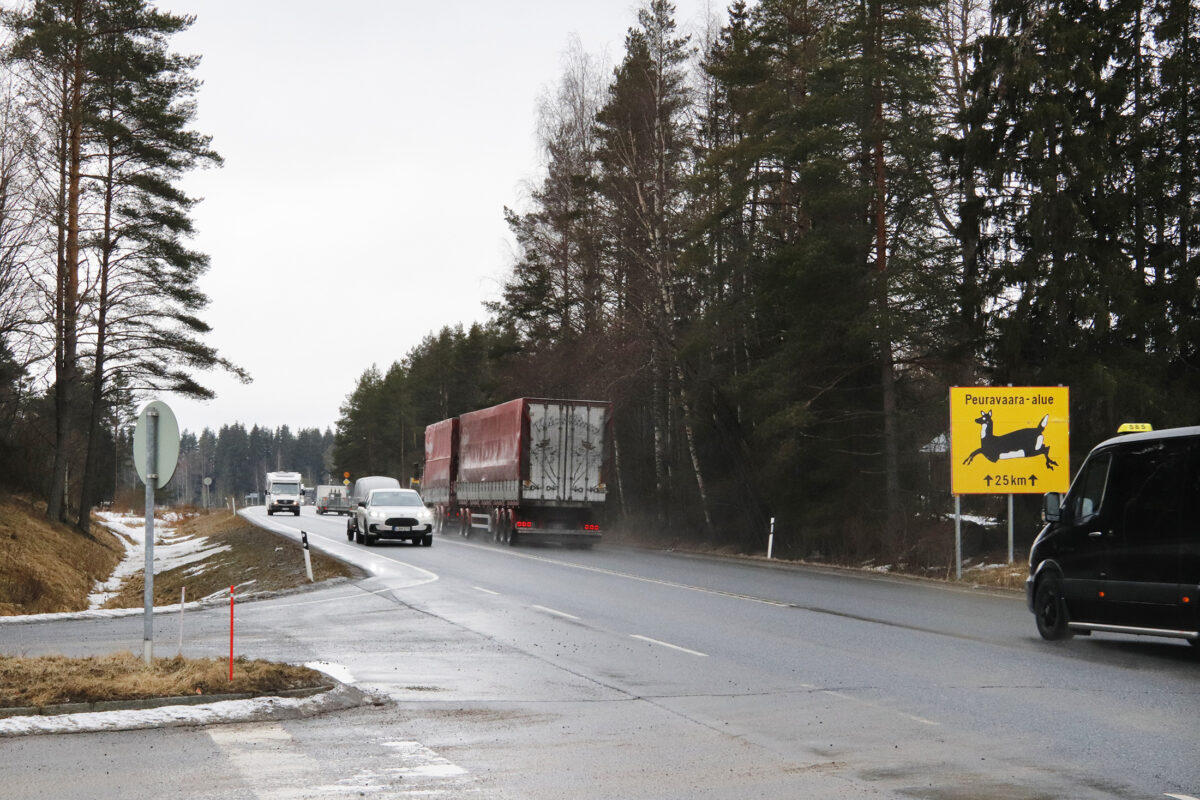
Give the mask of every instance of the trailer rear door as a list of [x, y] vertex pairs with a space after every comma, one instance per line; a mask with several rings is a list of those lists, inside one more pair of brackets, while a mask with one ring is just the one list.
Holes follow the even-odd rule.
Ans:
[[603, 472], [610, 406], [606, 403], [587, 403], [545, 400], [528, 400], [527, 411], [530, 425], [528, 446], [529, 468], [529, 481], [523, 492], [524, 499], [566, 502], [604, 502], [606, 495]]

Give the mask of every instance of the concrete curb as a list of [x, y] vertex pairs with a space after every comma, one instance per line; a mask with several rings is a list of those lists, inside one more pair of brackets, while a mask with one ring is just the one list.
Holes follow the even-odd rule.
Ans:
[[[115, 701], [103, 710], [96, 708], [99, 704], [68, 704], [51, 708], [59, 709], [58, 714], [34, 708], [30, 714], [9, 716], [0, 720], [0, 739], [26, 735], [105, 732], [173, 727], [192, 727], [231, 723], [298, 719], [365, 706], [383, 706], [391, 701], [386, 697], [365, 692], [349, 685], [338, 683], [334, 686], [264, 695], [216, 695], [132, 701]], [[298, 697], [294, 694], [305, 692], [309, 695]]]
[[22, 716], [49, 716], [53, 715], [151, 709], [170, 706], [202, 705], [212, 703], [268, 697], [299, 698], [309, 697], [334, 689], [334, 684], [266, 693], [240, 693], [178, 696], [124, 700], [114, 700], [56, 704], [41, 706], [0, 708], [0, 719]]

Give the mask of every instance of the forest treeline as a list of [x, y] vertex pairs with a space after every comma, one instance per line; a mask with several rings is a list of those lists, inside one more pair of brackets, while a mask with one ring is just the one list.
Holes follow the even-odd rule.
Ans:
[[197, 58], [172, 52], [169, 39], [192, 25], [192, 17], [161, 12], [143, 0], [36, 0], [0, 10], [0, 485], [45, 498], [50, 519], [68, 521], [87, 534], [92, 506], [115, 495], [128, 454], [128, 438], [136, 406], [152, 393], [167, 392], [202, 398], [213, 396], [197, 376], [213, 369], [248, 377], [203, 341], [210, 327], [201, 317], [208, 301], [197, 282], [208, 266], [208, 257], [190, 247], [192, 198], [180, 189], [181, 178], [189, 171], [222, 163], [206, 136], [194, 131]]
[[[519, 395], [613, 400], [610, 522], [746, 548], [759, 547], [772, 517], [782, 555], [911, 558], [951, 503], [944, 442], [951, 385], [1069, 385], [1072, 461], [1125, 420], [1194, 425], [1200, 413], [1200, 189], [1200, 0], [765, 0], [735, 3], [703, 34], [682, 34], [670, 2], [650, 0], [637, 12], [615, 67], [571, 44], [537, 111], [544, 170], [531, 181], [528, 204], [505, 211], [518, 253], [484, 323], [436, 330], [385, 369], [370, 366], [348, 393], [335, 433], [230, 426], [185, 437], [183, 497], [196, 498], [198, 472], [214, 478], [218, 495], [251, 492], [267, 467], [412, 477], [420, 471], [425, 424]], [[221, 164], [207, 137], [194, 131], [196, 58], [173, 53], [169, 39], [192, 22], [137, 0], [34, 0], [0, 16], [0, 482], [48, 498], [48, 514], [87, 530], [87, 508], [121, 487], [128, 432], [136, 404], [156, 390], [208, 397], [203, 372], [242, 370], [204, 343], [206, 298], [197, 285], [208, 258], [189, 247], [192, 200], [178, 186], [187, 171]]]
[[1196, 423], [1200, 409], [1200, 234], [1196, 212], [1200, 134], [1200, 4], [1189, 0], [768, 0], [730, 5], [725, 21], [696, 38], [679, 33], [670, 2], [649, 0], [628, 31], [619, 65], [610, 70], [574, 43], [538, 112], [545, 168], [531, 186], [529, 208], [506, 212], [519, 254], [486, 323], [435, 332], [385, 371], [368, 368], [341, 410], [335, 451], [339, 469], [407, 475], [420, 460], [422, 428], [434, 421], [519, 395], [610, 399], [615, 408], [611, 513], [641, 528], [750, 548], [761, 546], [771, 517], [777, 519], [777, 548], [790, 555], [906, 557], [951, 504], [944, 440], [950, 385], [1069, 385], [1073, 462], [1125, 420], [1148, 421], [1159, 427]]

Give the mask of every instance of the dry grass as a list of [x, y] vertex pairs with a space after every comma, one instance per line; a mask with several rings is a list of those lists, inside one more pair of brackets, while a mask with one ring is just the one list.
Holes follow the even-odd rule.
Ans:
[[[299, 544], [252, 525], [240, 517], [224, 510], [190, 516], [176, 528], [175, 536], [202, 537], [207, 540], [207, 546], [226, 545], [231, 549], [208, 556], [201, 570], [194, 563], [154, 574], [155, 605], [170, 605], [179, 601], [182, 588], [186, 586], [188, 599], [198, 599], [235, 586], [256, 592], [278, 591], [308, 584], [302, 549]], [[315, 550], [310, 550], [315, 581], [321, 581], [337, 577], [362, 576], [361, 572]], [[134, 608], [143, 606], [143, 576], [139, 573], [127, 579], [119, 593], [104, 604], [106, 608]]]
[[264, 694], [287, 690], [332, 685], [331, 678], [307, 667], [240, 658], [234, 659], [233, 680], [229, 679], [229, 661], [219, 658], [206, 659], [158, 658], [150, 665], [127, 651], [103, 657], [73, 658], [50, 656], [35, 658], [0, 657], [0, 707], [37, 707], [65, 703], [142, 699], [202, 694], [244, 693]]
[[[973, 585], [1012, 589], [1023, 589], [1026, 579], [1029, 574], [1029, 565], [1027, 561], [1017, 560], [1012, 564], [1000, 563], [964, 568], [962, 575], [962, 581]], [[998, 557], [998, 561], [1003, 561], [1007, 557]]]
[[106, 580], [124, 555], [124, 547], [111, 533], [95, 524], [88, 536], [66, 525], [50, 522], [45, 517], [45, 507], [17, 497], [2, 497], [0, 501], [0, 615], [60, 612], [85, 609], [96, 582]]
[[[21, 658], [0, 655], [0, 706], [42, 706], [73, 702], [140, 699], [201, 694], [236, 693], [267, 694], [289, 689], [329, 685], [332, 681], [320, 672], [298, 666], [236, 657], [232, 682], [227, 659], [156, 659], [150, 667], [128, 652], [103, 657], [71, 658], [60, 656]], [[126, 552], [121, 542], [98, 522], [93, 525], [91, 539], [66, 526], [45, 521], [45, 508], [17, 498], [0, 499], [0, 615], [86, 610], [95, 582], [107, 580]], [[236, 586], [245, 591], [276, 591], [309, 584], [300, 545], [253, 526], [227, 511], [191, 515], [177, 527], [174, 536], [204, 537], [208, 546], [227, 545], [231, 549], [210, 556], [201, 567], [191, 564], [155, 574], [155, 605], [176, 603], [185, 584], [191, 600]], [[339, 576], [356, 576], [362, 573], [320, 553], [311, 551], [315, 580], [320, 581]], [[106, 607], [142, 607], [143, 578], [140, 574], [130, 578]]]

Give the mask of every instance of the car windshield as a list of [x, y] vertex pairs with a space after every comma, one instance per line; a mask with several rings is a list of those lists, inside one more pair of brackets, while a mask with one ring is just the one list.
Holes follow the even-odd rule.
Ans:
[[373, 494], [371, 501], [372, 505], [379, 506], [423, 506], [421, 498], [415, 492], [393, 491], [381, 491]]
[[281, 494], [299, 494], [299, 483], [273, 483], [271, 489], [272, 493]]

